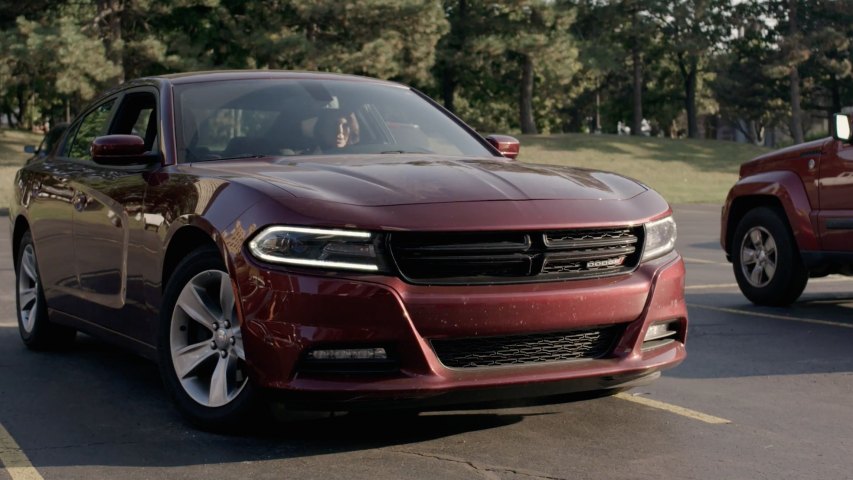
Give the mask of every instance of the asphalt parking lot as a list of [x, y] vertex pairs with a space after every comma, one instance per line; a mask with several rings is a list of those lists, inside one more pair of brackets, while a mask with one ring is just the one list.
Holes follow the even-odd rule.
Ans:
[[853, 479], [853, 279], [834, 277], [812, 280], [800, 301], [791, 308], [757, 308], [741, 295], [718, 244], [719, 206], [691, 205], [675, 208], [679, 231], [678, 247], [688, 267], [687, 291], [690, 319], [687, 361], [651, 385], [608, 398], [556, 405], [462, 412], [423, 413], [418, 416], [389, 419], [380, 415], [317, 416], [272, 423], [264, 431], [242, 436], [225, 436], [199, 432], [184, 423], [165, 395], [155, 365], [80, 334], [73, 349], [56, 353], [28, 352], [19, 340], [15, 318], [13, 273], [8, 235], [0, 236], [0, 406], [0, 479], [292, 478], [625, 479]]

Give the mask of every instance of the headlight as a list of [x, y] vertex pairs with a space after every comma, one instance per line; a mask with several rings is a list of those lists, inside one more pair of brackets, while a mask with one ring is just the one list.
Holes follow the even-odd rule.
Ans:
[[271, 226], [264, 229], [249, 242], [249, 249], [252, 255], [261, 260], [273, 263], [322, 268], [355, 270], [373, 272], [380, 270], [373, 236], [370, 232], [343, 230], [276, 226]]
[[645, 234], [645, 245], [642, 258], [643, 262], [660, 257], [674, 250], [677, 233], [676, 223], [671, 216], [659, 220], [644, 224]]

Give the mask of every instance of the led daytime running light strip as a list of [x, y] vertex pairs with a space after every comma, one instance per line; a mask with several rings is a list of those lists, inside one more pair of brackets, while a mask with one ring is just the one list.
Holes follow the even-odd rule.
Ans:
[[321, 229], [301, 227], [280, 227], [269, 227], [263, 230], [262, 233], [275, 232], [289, 232], [322, 235], [331, 235], [345, 237], [368, 239], [372, 236], [370, 232], [355, 231], [326, 229]]
[[274, 263], [290, 264], [294, 265], [320, 267], [348, 269], [366, 271], [379, 271], [378, 266], [343, 262], [332, 262], [319, 260], [299, 259], [292, 259], [270, 255], [258, 252], [253, 250], [253, 254], [257, 257], [263, 260]]
[[372, 233], [368, 232], [341, 230], [309, 228], [301, 227], [269, 227], [265, 229], [249, 243], [250, 250], [255, 257], [272, 263], [287, 264], [301, 266], [345, 269], [374, 272], [379, 270], [378, 265], [372, 265], [344, 262], [337, 262], [318, 260], [289, 258], [266, 254], [261, 251], [258, 245], [258, 239], [271, 233], [284, 232], [300, 233], [314, 235], [328, 235], [340, 237], [345, 237], [361, 239], [370, 239]]

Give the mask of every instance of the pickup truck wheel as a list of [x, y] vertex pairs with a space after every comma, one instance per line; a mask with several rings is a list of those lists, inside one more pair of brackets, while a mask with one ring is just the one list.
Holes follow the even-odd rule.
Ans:
[[743, 217], [736, 228], [734, 237], [733, 268], [738, 285], [745, 296], [756, 305], [785, 306], [797, 300], [808, 282], [808, 272], [804, 266], [795, 241], [786, 221], [777, 210], [765, 207], [761, 207], [750, 211]]

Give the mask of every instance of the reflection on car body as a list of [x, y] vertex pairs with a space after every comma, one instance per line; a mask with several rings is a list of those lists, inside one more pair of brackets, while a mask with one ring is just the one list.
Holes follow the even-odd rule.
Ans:
[[353, 76], [265, 71], [180, 74], [135, 80], [103, 95], [72, 123], [51, 154], [35, 159], [18, 173], [16, 196], [11, 209], [19, 323], [22, 339], [33, 349], [69, 343], [78, 329], [112, 341], [158, 362], [165, 385], [184, 416], [207, 429], [238, 425], [269, 398], [298, 408], [428, 408], [474, 402], [586, 392], [608, 393], [650, 380], [684, 359], [687, 318], [683, 292], [684, 264], [674, 249], [675, 227], [668, 204], [647, 187], [613, 173], [515, 162], [519, 142], [503, 135], [484, 138], [418, 92], [398, 84]]

